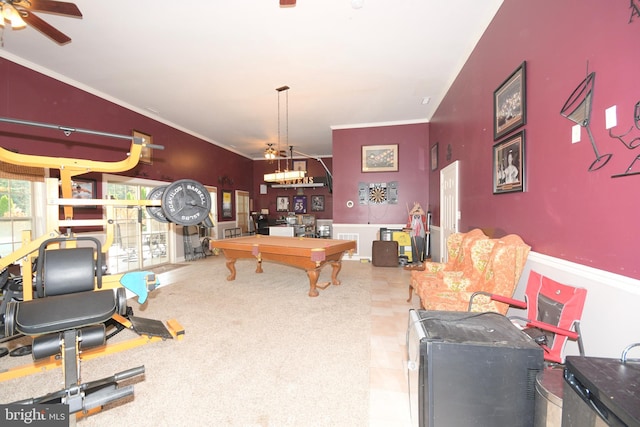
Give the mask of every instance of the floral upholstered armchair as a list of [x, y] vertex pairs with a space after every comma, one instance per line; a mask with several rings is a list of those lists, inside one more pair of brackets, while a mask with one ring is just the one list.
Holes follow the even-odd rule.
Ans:
[[433, 282], [417, 291], [423, 307], [428, 310], [463, 311], [485, 312], [490, 311], [506, 314], [509, 305], [491, 299], [483, 295], [478, 295], [470, 305], [471, 296], [474, 292], [481, 291], [503, 295], [512, 296], [522, 273], [530, 248], [518, 235], [509, 235], [502, 238], [476, 242], [472, 250], [474, 262], [474, 270], [468, 275], [444, 275], [442, 280]]
[[409, 290], [409, 297], [407, 302], [411, 301], [414, 289], [417, 294], [419, 289], [441, 279], [445, 274], [461, 276], [473, 269], [471, 257], [471, 248], [476, 240], [486, 240], [489, 238], [479, 229], [474, 229], [465, 233], [454, 233], [449, 236], [447, 240], [447, 246], [448, 260], [446, 263], [430, 262], [424, 262], [421, 269], [411, 271], [411, 276]]

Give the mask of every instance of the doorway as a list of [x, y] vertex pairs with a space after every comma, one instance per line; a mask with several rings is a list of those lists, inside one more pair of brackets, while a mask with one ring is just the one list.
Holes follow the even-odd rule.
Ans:
[[249, 228], [249, 215], [250, 211], [249, 200], [250, 200], [248, 191], [236, 190], [236, 225], [240, 228], [243, 235], [247, 234], [253, 230]]
[[440, 171], [440, 219], [441, 233], [440, 246], [441, 262], [445, 263], [448, 259], [448, 254], [446, 246], [447, 239], [450, 235], [459, 231], [459, 221], [461, 217], [459, 209], [459, 161], [455, 161]]

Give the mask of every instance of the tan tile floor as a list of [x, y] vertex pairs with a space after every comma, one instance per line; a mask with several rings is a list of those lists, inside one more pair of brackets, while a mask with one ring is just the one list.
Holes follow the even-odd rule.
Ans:
[[414, 295], [413, 300], [407, 303], [410, 272], [400, 267], [372, 267], [371, 310], [370, 421], [370, 427], [400, 427], [411, 426], [406, 369], [406, 333], [408, 321], [408, 311], [412, 308], [419, 308], [419, 298]]

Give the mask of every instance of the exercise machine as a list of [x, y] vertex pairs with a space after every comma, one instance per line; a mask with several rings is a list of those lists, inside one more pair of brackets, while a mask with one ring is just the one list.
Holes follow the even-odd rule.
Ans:
[[[60, 170], [60, 179], [46, 178], [46, 234], [34, 238], [29, 230], [22, 232], [22, 247], [0, 259], [0, 271], [20, 262], [22, 273], [21, 299], [3, 300], [5, 340], [24, 335], [32, 338], [33, 363], [0, 372], [0, 381], [61, 367], [65, 380], [63, 389], [46, 395], [17, 402], [26, 404], [60, 402], [68, 405], [71, 414], [99, 409], [105, 404], [133, 394], [133, 386], [118, 387], [120, 381], [144, 374], [144, 366], [136, 367], [96, 381], [82, 383], [80, 376], [80, 362], [160, 340], [184, 338], [184, 330], [177, 320], [160, 321], [135, 317], [127, 303], [127, 291], [136, 295], [139, 305], [146, 302], [148, 294], [160, 284], [153, 272], [139, 271], [113, 275], [106, 274], [104, 257], [114, 240], [114, 208], [119, 207], [146, 208], [150, 215], [157, 220], [185, 226], [203, 223], [212, 225], [210, 215], [211, 201], [208, 191], [196, 181], [180, 180], [153, 192], [149, 200], [72, 199], [73, 177], [90, 172], [116, 173], [132, 169], [139, 161], [143, 147], [159, 149], [164, 147], [151, 144], [148, 136], [134, 131], [132, 135], [122, 135], [0, 117], [0, 122], [60, 130], [67, 136], [75, 132], [131, 140], [130, 150], [122, 161], [106, 162], [73, 158], [60, 158], [16, 153], [0, 147], [0, 161], [18, 165]], [[122, 327], [136, 331], [139, 337], [114, 344], [106, 344], [106, 322], [115, 322]], [[74, 219], [74, 207], [86, 205], [102, 206], [103, 218], [83, 220]], [[105, 233], [104, 243], [92, 237], [73, 234], [74, 227], [101, 226]], [[61, 206], [64, 219], [59, 219]]]

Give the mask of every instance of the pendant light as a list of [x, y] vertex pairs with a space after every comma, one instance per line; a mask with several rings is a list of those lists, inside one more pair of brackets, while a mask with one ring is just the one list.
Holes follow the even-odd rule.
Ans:
[[[278, 168], [274, 173], [264, 174], [264, 182], [270, 182], [283, 183], [287, 181], [302, 179], [305, 175], [305, 171], [289, 171], [286, 166], [284, 170], [280, 170], [280, 157], [278, 157]], [[278, 142], [277, 153], [280, 153], [281, 134], [280, 105], [280, 100], [282, 92], [285, 92], [286, 110], [285, 119], [286, 117], [286, 125], [285, 130], [286, 144], [288, 147], [288, 95], [289, 85], [276, 88], [278, 99]]]

